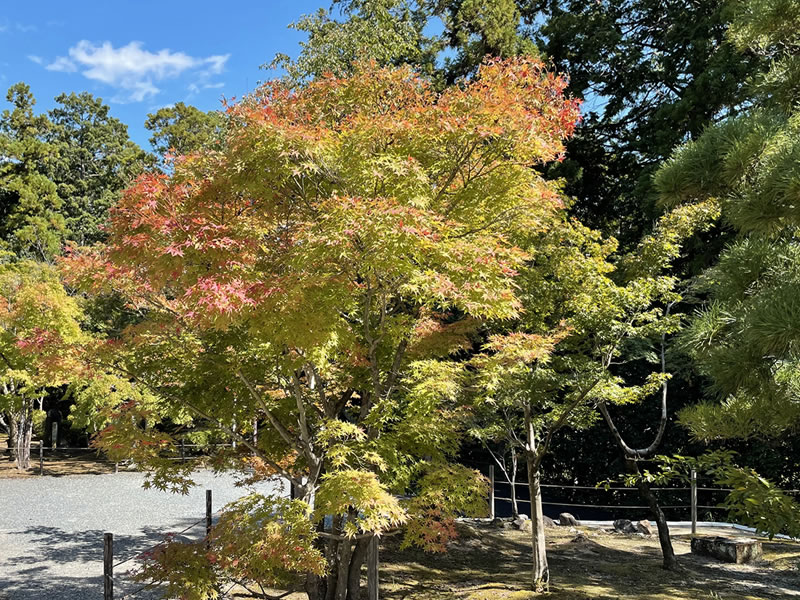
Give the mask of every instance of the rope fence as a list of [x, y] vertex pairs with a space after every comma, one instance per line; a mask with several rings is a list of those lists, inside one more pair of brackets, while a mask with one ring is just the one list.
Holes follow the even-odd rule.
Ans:
[[[103, 600], [115, 600], [115, 588], [114, 570], [127, 563], [141, 559], [146, 555], [161, 546], [163, 542], [155, 544], [125, 559], [114, 562], [114, 538], [113, 533], [107, 531], [104, 535], [103, 556], [103, 574], [104, 590]], [[180, 536], [201, 524], [206, 523], [205, 540], [209, 540], [214, 513], [212, 513], [212, 490], [206, 490], [206, 517], [192, 523], [180, 531], [175, 533], [171, 532], [167, 535], [173, 537]], [[148, 582], [131, 592], [118, 596], [116, 600], [123, 600], [135, 598], [141, 592], [156, 585]], [[221, 597], [224, 598], [233, 586]]]
[[[38, 442], [39, 476], [44, 475], [45, 471], [46, 456], [47, 452], [53, 457], [57, 457], [59, 452], [66, 459], [77, 457], [67, 455], [71, 453], [94, 453], [93, 462], [113, 464], [115, 474], [119, 471], [120, 462], [111, 460], [103, 456], [99, 449], [90, 447], [76, 447], [52, 445], [48, 447], [43, 440]], [[236, 448], [235, 444], [227, 443], [205, 444], [187, 444], [182, 441], [177, 445], [179, 456], [167, 456], [162, 458], [169, 460], [185, 462], [195, 460], [202, 460], [208, 457], [204, 454], [187, 455], [187, 450], [198, 449], [207, 449], [231, 447]], [[0, 447], [0, 455], [7, 454], [14, 455], [15, 449], [11, 448]]]
[[[706, 493], [732, 492], [732, 488], [698, 486], [696, 470], [692, 470], [690, 474], [690, 486], [662, 487], [655, 487], [649, 488], [655, 492], [684, 493], [689, 492], [689, 504], [659, 504], [660, 508], [673, 510], [689, 509], [692, 526], [692, 534], [696, 533], [698, 510], [728, 510], [724, 507], [719, 505], [699, 504], [697, 496], [698, 491]], [[496, 515], [496, 501], [531, 505], [531, 500], [527, 498], [514, 498], [497, 495], [496, 485], [513, 487], [520, 486], [527, 488], [529, 483], [505, 480], [495, 481], [495, 466], [489, 464], [489, 490], [490, 518], [494, 519]], [[649, 506], [643, 505], [621, 504], [605, 504], [584, 502], [578, 503], [569, 500], [561, 501], [548, 501], [542, 501], [542, 505], [551, 506], [616, 510], [650, 510]], [[605, 492], [639, 492], [638, 488], [634, 487], [614, 486], [597, 486], [558, 484], [540, 484], [540, 488], [551, 489], [591, 491], [600, 493]], [[800, 494], [800, 490], [794, 489], [781, 490], [789, 494]]]

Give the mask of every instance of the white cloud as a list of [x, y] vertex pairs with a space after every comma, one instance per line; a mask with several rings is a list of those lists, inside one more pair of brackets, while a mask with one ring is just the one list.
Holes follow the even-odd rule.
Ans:
[[38, 27], [34, 25], [26, 25], [18, 22], [14, 24], [18, 32], [25, 33], [34, 32], [38, 31]]
[[141, 42], [133, 42], [115, 49], [109, 41], [97, 46], [84, 39], [68, 50], [69, 57], [60, 57], [46, 67], [51, 70], [62, 71], [74, 71], [80, 66], [82, 74], [90, 79], [102, 82], [124, 91], [126, 95], [115, 100], [120, 101], [140, 101], [156, 95], [159, 91], [156, 82], [177, 77], [188, 72], [193, 72], [203, 82], [212, 76], [222, 72], [230, 55], [215, 55], [203, 58], [193, 57], [182, 52], [173, 52], [165, 48], [155, 53], [143, 49]]
[[210, 89], [219, 89], [225, 86], [224, 82], [208, 83], [196, 82], [198, 83], [191, 83], [187, 86], [187, 90], [191, 93], [192, 96], [201, 92], [199, 91]]
[[66, 72], [68, 73], [75, 72], [77, 69], [76, 65], [68, 58], [61, 56], [63, 57], [58, 57], [55, 61], [49, 64], [45, 68], [48, 70], [60, 72]]
[[27, 58], [33, 62], [37, 64], [42, 65], [44, 61], [42, 57], [35, 55], [28, 55]]

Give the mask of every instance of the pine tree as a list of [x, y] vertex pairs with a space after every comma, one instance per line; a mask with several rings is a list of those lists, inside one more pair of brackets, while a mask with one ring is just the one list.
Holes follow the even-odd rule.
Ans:
[[684, 338], [698, 367], [709, 379], [709, 401], [681, 412], [681, 419], [696, 437], [705, 440], [736, 437], [775, 436], [800, 425], [800, 359], [797, 350], [800, 339], [800, 237], [800, 114], [797, 103], [800, 78], [800, 4], [795, 0], [736, 1], [730, 36], [741, 50], [756, 53], [769, 60], [771, 67], [751, 82], [751, 109], [708, 130], [698, 140], [682, 147], [659, 171], [656, 182], [662, 201], [670, 205], [714, 198], [720, 202], [724, 221], [737, 235], [718, 260], [697, 282], [698, 291], [708, 299]]

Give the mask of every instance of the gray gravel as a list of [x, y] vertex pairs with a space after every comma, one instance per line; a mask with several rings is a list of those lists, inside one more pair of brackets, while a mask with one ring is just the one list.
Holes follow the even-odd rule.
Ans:
[[[139, 472], [89, 476], [39, 477], [24, 479], [0, 479], [0, 600], [78, 600], [103, 598], [102, 574], [103, 533], [114, 533], [115, 563], [133, 556], [162, 540], [165, 533], [178, 531], [205, 517], [205, 489], [212, 489], [214, 510], [247, 493], [247, 489], [235, 487], [232, 477], [203, 472], [196, 473], [197, 485], [185, 496], [141, 488], [143, 477]], [[138, 587], [125, 578], [125, 571], [136, 564], [129, 562], [115, 569], [115, 600], [125, 597]], [[258, 491], [265, 493], [279, 491], [279, 483], [259, 485]], [[202, 523], [183, 535], [199, 537], [205, 533]], [[136, 595], [137, 599], [157, 598], [158, 593], [145, 591]]]

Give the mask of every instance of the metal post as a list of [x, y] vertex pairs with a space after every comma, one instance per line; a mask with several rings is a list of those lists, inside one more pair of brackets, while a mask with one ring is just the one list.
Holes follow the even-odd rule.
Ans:
[[44, 475], [43, 474], [43, 447], [44, 441], [40, 439], [39, 450], [39, 456], [40, 476]]
[[103, 600], [113, 600], [113, 533], [104, 533], [104, 593]]
[[377, 536], [373, 536], [368, 547], [367, 583], [368, 587], [368, 600], [379, 600], [379, 541]]
[[489, 465], [490, 495], [489, 501], [490, 513], [490, 519], [495, 519], [495, 480], [494, 465]]
[[57, 449], [58, 431], [58, 422], [53, 422], [51, 426], [51, 445], [52, 449]]
[[210, 539], [212, 524], [212, 490], [207, 490], [206, 493], [206, 544], [208, 548], [210, 545]]
[[692, 523], [691, 528], [691, 532], [693, 536], [696, 534], [697, 522], [697, 483], [696, 472], [693, 468], [691, 471], [691, 519]]

